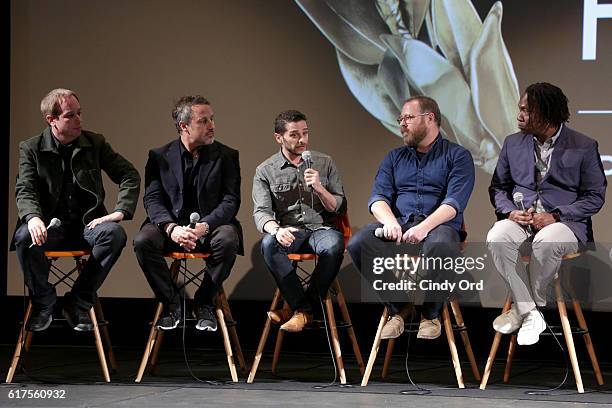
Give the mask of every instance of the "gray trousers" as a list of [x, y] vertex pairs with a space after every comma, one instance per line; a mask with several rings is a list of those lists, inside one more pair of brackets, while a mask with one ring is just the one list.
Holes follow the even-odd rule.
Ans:
[[521, 258], [521, 254], [519, 250], [529, 236], [526, 230], [516, 222], [507, 219], [496, 222], [487, 235], [487, 246], [497, 269], [509, 286], [518, 314], [523, 315], [532, 310], [537, 306], [545, 306], [547, 287], [555, 277], [560, 266], [564, 255], [578, 251], [579, 247], [577, 239], [569, 227], [559, 222], [551, 224], [538, 231], [533, 238], [529, 267], [529, 274]]

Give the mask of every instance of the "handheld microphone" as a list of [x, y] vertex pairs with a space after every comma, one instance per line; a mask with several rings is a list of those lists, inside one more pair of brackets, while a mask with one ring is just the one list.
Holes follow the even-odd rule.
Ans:
[[312, 166], [312, 154], [309, 150], [305, 150], [302, 154], [302, 158], [304, 161], [308, 169], [310, 169]]
[[374, 236], [378, 238], [384, 238], [384, 234], [383, 227], [377, 227], [374, 232]]
[[190, 221], [189, 228], [194, 229], [195, 229], [196, 224], [199, 220], [200, 219], [200, 215], [196, 212], [194, 212], [190, 214]]
[[[513, 194], [513, 200], [515, 204], [521, 211], [526, 212], [525, 207], [523, 201], [524, 196], [521, 192], [517, 192]], [[531, 225], [527, 225], [526, 228], [529, 234], [533, 234], [533, 230]]]
[[[57, 218], [52, 218], [50, 222], [46, 228], [47, 230], [61, 226], [61, 221]], [[28, 247], [31, 248], [35, 245], [33, 241], [32, 244]]]

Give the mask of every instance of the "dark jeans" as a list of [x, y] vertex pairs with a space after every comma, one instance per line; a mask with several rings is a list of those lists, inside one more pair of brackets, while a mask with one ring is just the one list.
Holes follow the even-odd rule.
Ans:
[[[414, 246], [422, 245], [422, 254], [426, 257], [440, 257], [442, 258], [451, 257], [455, 258], [461, 256], [459, 248], [460, 236], [458, 232], [453, 228], [446, 225], [440, 225], [430, 231], [428, 235], [423, 242]], [[351, 238], [348, 247], [348, 251], [355, 265], [360, 272], [364, 273], [361, 268], [362, 256], [362, 248], [367, 245], [370, 248], [380, 248], [380, 253], [384, 253], [383, 247], [389, 245], [389, 241], [377, 238], [374, 234], [376, 228], [382, 227], [382, 223], [373, 223], [365, 226]], [[422, 308], [421, 312], [425, 318], [430, 319], [437, 318], [443, 305], [441, 301], [434, 302], [424, 302]], [[387, 302], [386, 304], [390, 315], [398, 314], [403, 304], [399, 303], [393, 303]], [[404, 232], [422, 220], [405, 223], [402, 227], [402, 232]], [[433, 270], [434, 278], [443, 275], [440, 271]], [[452, 244], [450, 245], [439, 245], [441, 244]]]
[[[292, 310], [300, 310], [312, 312], [314, 306], [319, 304], [319, 300], [325, 297], [329, 288], [339, 271], [344, 255], [344, 241], [342, 233], [333, 229], [325, 230], [321, 229], [314, 231], [301, 230], [293, 233], [296, 238], [290, 247], [282, 247], [275, 238], [267, 233], [262, 239], [261, 248], [265, 261], [277, 284], [284, 298], [289, 304]], [[290, 253], [315, 253], [318, 257], [316, 266], [313, 271], [308, 288], [304, 290], [292, 261], [286, 256]]]
[[[185, 250], [173, 241], [153, 223], [146, 223], [133, 240], [134, 250], [139, 264], [157, 299], [165, 305], [170, 310], [175, 310], [180, 304], [180, 293], [178, 287], [172, 280], [169, 267], [164, 255], [170, 252], [185, 252]], [[239, 246], [239, 236], [235, 225], [227, 224], [218, 227], [206, 236], [203, 243], [199, 242], [193, 252], [210, 252], [211, 256], [206, 259], [207, 268], [201, 285], [193, 296], [198, 306], [214, 306], [214, 299], [223, 282], [229, 275], [234, 264]]]
[[15, 234], [15, 242], [17, 255], [24, 275], [25, 282], [30, 291], [33, 307], [40, 309], [47, 309], [52, 308], [56, 301], [56, 288], [48, 282], [49, 270], [49, 264], [43, 252], [53, 250], [74, 250], [89, 249], [91, 253], [82, 272], [76, 280], [71, 290], [65, 297], [65, 302], [74, 304], [83, 309], [87, 310], [93, 306], [96, 292], [103, 282], [120, 255], [127, 241], [126, 233], [119, 224], [112, 222], [106, 222], [98, 225], [93, 229], [76, 227], [70, 228], [63, 225], [48, 230], [46, 243], [41, 246], [30, 246], [32, 242], [31, 237], [26, 224], [20, 225]]

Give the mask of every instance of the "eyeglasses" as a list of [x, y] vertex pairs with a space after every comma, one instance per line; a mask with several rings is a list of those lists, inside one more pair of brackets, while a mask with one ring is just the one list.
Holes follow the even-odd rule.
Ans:
[[432, 112], [425, 112], [420, 114], [414, 115], [407, 115], [401, 116], [397, 119], [397, 123], [400, 125], [404, 122], [408, 123], [412, 123], [415, 118], [420, 116], [424, 116], [429, 114]]

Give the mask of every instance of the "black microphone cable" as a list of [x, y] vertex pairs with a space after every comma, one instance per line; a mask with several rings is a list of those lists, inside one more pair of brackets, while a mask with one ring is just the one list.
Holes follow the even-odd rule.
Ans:
[[[321, 308], [328, 346], [334, 370], [334, 378], [330, 383], [322, 385], [316, 385], [312, 387], [315, 389], [326, 389], [337, 385], [338, 373], [338, 369], [336, 363], [332, 345], [331, 342], [329, 330], [325, 309], [319, 288], [316, 279], [314, 279], [314, 275], [311, 275], [310, 284], [314, 284], [316, 289], [319, 302]], [[315, 255], [314, 260], [314, 268], [316, 268], [318, 264], [317, 251], [317, 238], [315, 234], [316, 230], [312, 230], [313, 240], [313, 251]], [[314, 191], [311, 185], [310, 188], [311, 209], [314, 211]], [[312, 166], [310, 151], [305, 161], [308, 168]]]

